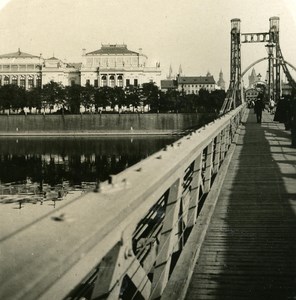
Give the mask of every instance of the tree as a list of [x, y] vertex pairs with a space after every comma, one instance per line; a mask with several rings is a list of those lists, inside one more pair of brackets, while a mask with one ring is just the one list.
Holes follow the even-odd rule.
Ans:
[[38, 110], [42, 109], [41, 108], [41, 88], [39, 87], [35, 87], [27, 91], [26, 92], [26, 105], [29, 109], [31, 114], [32, 111], [33, 106], [34, 107]]
[[3, 111], [8, 108], [10, 114], [11, 109], [17, 110], [22, 109], [25, 107], [26, 103], [26, 97], [25, 90], [15, 85], [5, 85], [1, 87], [0, 92], [0, 105]]
[[89, 84], [88, 83], [85, 87], [81, 87], [81, 104], [84, 106], [85, 110], [86, 111], [90, 109], [95, 105], [95, 101], [94, 97], [95, 93], [95, 90], [93, 86]]
[[115, 103], [114, 104], [118, 106], [119, 109], [121, 109], [123, 105], [124, 107], [126, 104], [126, 96], [124, 91], [122, 87], [115, 87], [113, 91]]
[[54, 105], [56, 105], [62, 109], [62, 113], [64, 113], [65, 105], [66, 107], [65, 94], [65, 90], [62, 84], [53, 81], [49, 81], [51, 82], [43, 86], [41, 97], [42, 95], [42, 100], [45, 101], [50, 110], [50, 112]]
[[133, 107], [133, 111], [138, 107], [140, 103], [140, 99], [139, 94], [135, 88], [134, 87], [130, 87], [130, 89], [126, 91], [126, 102], [128, 106], [132, 106]]
[[157, 108], [159, 103], [158, 104], [159, 98], [159, 90], [157, 86], [152, 82], [148, 82], [150, 83], [143, 83], [142, 87], [142, 91], [144, 102], [144, 104], [148, 104], [151, 110], [151, 104], [153, 108], [153, 109]]
[[95, 93], [94, 98], [96, 109], [97, 111], [99, 107], [102, 107], [104, 111], [109, 104], [108, 87], [102, 87], [98, 89], [96, 89]]
[[71, 113], [76, 114], [80, 113], [81, 95], [81, 91], [82, 87], [79, 85], [75, 84], [70, 86], [65, 87], [65, 93], [68, 105], [69, 110]]

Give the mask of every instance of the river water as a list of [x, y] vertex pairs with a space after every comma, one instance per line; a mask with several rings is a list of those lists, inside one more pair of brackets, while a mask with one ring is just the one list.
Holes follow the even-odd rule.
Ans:
[[53, 186], [67, 182], [68, 186], [78, 186], [86, 182], [90, 182], [105, 181], [110, 174], [116, 174], [141, 160], [158, 151], [166, 145], [170, 144], [179, 138], [178, 136], [144, 136], [140, 137], [103, 137], [67, 138], [63, 137], [59, 138], [34, 138], [30, 137], [17, 138], [13, 137], [0, 139], [0, 176], [1, 184], [9, 184], [32, 183], [45, 184]]

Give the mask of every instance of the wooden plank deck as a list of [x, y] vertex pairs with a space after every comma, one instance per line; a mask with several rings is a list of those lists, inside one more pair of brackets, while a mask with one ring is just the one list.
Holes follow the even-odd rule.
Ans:
[[187, 300], [206, 299], [296, 299], [296, 150], [290, 147], [291, 143], [290, 132], [285, 130], [283, 125], [272, 121], [273, 117], [265, 111], [262, 124], [256, 124], [254, 113], [250, 111], [245, 125], [241, 131], [235, 151], [227, 173], [217, 205], [196, 265], [191, 280], [186, 297]]

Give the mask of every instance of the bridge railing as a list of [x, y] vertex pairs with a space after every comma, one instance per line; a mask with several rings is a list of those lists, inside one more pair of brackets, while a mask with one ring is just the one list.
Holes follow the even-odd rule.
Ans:
[[0, 241], [1, 252], [0, 257], [1, 269], [0, 294], [5, 299], [156, 299], [160, 297], [168, 281], [180, 254], [201, 211], [203, 204], [223, 161], [241, 121], [244, 107], [240, 106], [206, 126], [184, 137], [153, 155], [117, 175], [111, 177], [109, 181], [98, 186], [96, 191], [74, 199]]

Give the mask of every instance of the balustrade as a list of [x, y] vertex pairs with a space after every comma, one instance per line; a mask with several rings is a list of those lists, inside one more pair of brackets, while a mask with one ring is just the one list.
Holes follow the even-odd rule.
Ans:
[[[213, 184], [240, 123], [244, 108], [241, 106], [206, 126], [185, 136], [176, 142], [119, 174], [111, 177], [109, 181], [98, 185], [97, 192], [88, 193], [65, 204], [0, 241], [1, 253], [1, 282], [0, 293], [4, 299], [134, 299], [158, 299], [162, 295], [180, 255], [197, 220]], [[58, 215], [63, 215], [62, 219], [55, 218]]]

